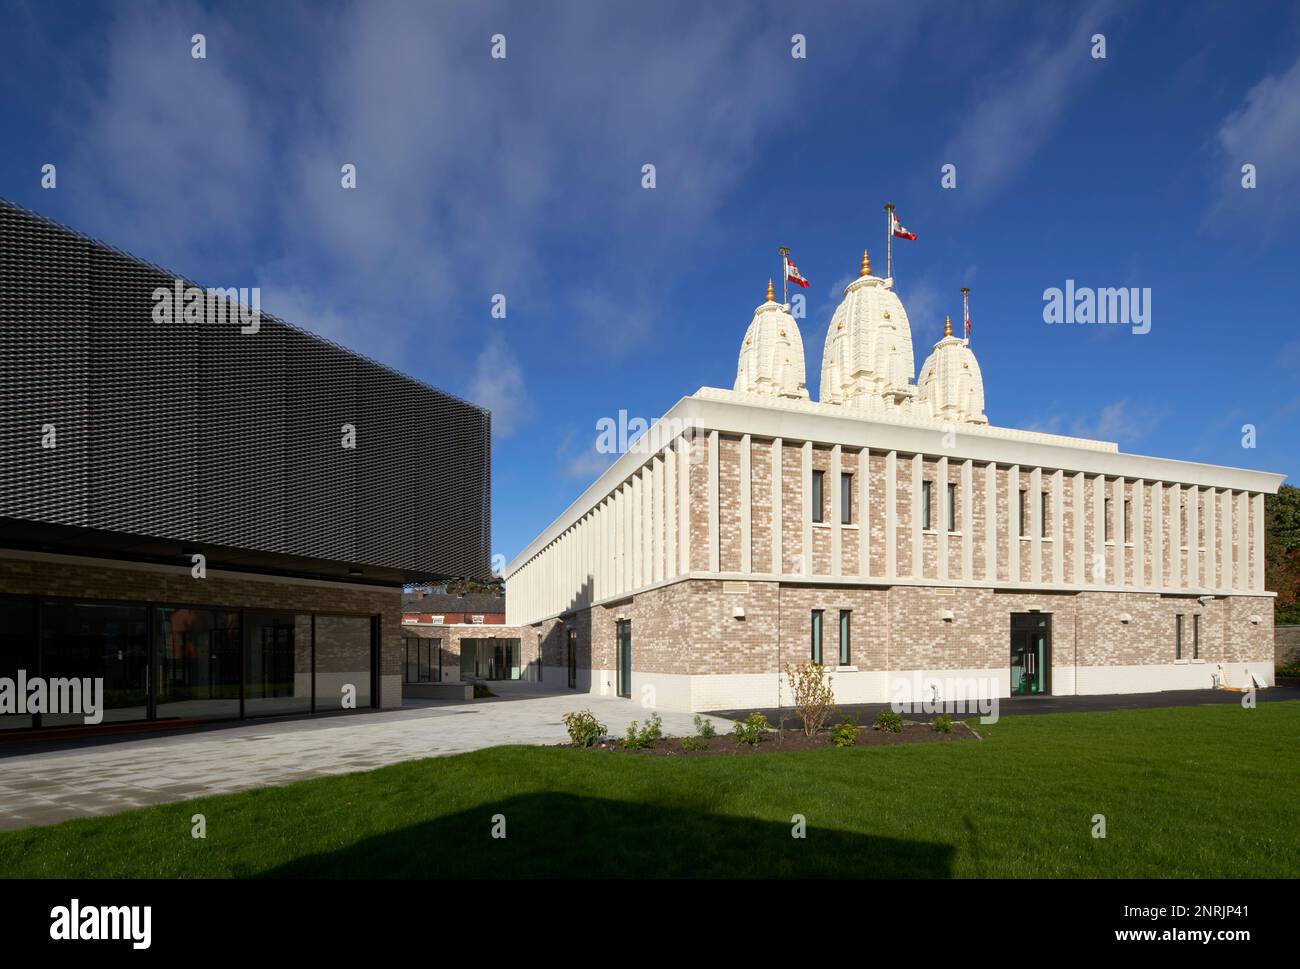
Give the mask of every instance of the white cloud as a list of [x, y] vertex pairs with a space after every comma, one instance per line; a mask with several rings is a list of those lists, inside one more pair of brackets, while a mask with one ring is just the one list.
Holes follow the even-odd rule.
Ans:
[[1107, 61], [1092, 59], [1090, 37], [1102, 31], [1113, 7], [1113, 0], [1095, 0], [1061, 33], [1057, 42], [1040, 41], [1031, 44], [1003, 70], [996, 73], [988, 83], [975, 87], [979, 94], [945, 148], [941, 161], [958, 166], [958, 198], [982, 201], [993, 194], [1027, 165], [1063, 118], [1065, 108], [1087, 82], [1107, 69]]
[[[1300, 205], [1300, 167], [1295, 163], [1300, 151], [1300, 58], [1284, 72], [1265, 76], [1247, 92], [1242, 102], [1219, 123], [1216, 137], [1225, 172], [1222, 193], [1211, 210], [1211, 216], [1239, 221], [1244, 213], [1249, 213], [1253, 231], [1268, 227], [1293, 214]], [[1243, 189], [1241, 167], [1249, 163], [1256, 167], [1258, 187], [1252, 190]]]
[[[65, 120], [74, 150], [71, 164], [78, 177], [60, 181], [60, 188], [71, 192], [87, 224], [113, 244], [139, 250], [159, 261], [185, 264], [219, 274], [235, 262], [225, 254], [247, 245], [256, 232], [265, 174], [271, 168], [269, 147], [254, 96], [234, 59], [217, 52], [238, 47], [240, 37], [221, 16], [206, 14], [194, 6], [142, 3], [125, 6], [107, 39], [101, 78], [97, 77], [85, 100], [85, 113]], [[191, 58], [190, 38], [200, 23], [213, 53], [206, 61]], [[240, 281], [208, 278], [196, 280], [215, 285], [237, 285]]]
[[[613, 353], [647, 339], [660, 299], [652, 282], [679, 270], [688, 247], [707, 243], [730, 191], [744, 178], [761, 142], [781, 137], [782, 124], [798, 115], [798, 66], [783, 63], [789, 31], [745, 9], [670, 3], [664, 8], [484, 3], [457, 8], [455, 31], [440, 7], [368, 0], [320, 12], [297, 6], [215, 12], [197, 4], [135, 4], [114, 11], [101, 63], [90, 63], [77, 81], [85, 95], [70, 99], [69, 138], [78, 144], [89, 224], [112, 242], [206, 280], [227, 264], [271, 263], [280, 289], [313, 293], [314, 308], [337, 319], [353, 317], [358, 305], [428, 341], [465, 328], [445, 307], [492, 292], [531, 293], [533, 305], [558, 318], [570, 317]], [[855, 49], [835, 31], [826, 30], [814, 53], [823, 72]], [[275, 29], [296, 39], [275, 58], [259, 57], [245, 36]], [[898, 15], [882, 49], [894, 50], [914, 34], [921, 12]], [[555, 239], [564, 239], [569, 266], [582, 264], [588, 292], [571, 293], [572, 276], [550, 254]], [[492, 60], [487, 39], [500, 29], [508, 35], [508, 59]], [[192, 60], [188, 38], [198, 29], [208, 36], [208, 59]], [[339, 169], [345, 161], [358, 165], [358, 188], [341, 189]], [[640, 188], [640, 166], [658, 165], [658, 189]]]
[[555, 452], [555, 461], [564, 477], [590, 481], [602, 474], [619, 455], [609, 453], [603, 453], [597, 450], [599, 431], [594, 428], [582, 435], [572, 428], [566, 431], [562, 440]]
[[1106, 404], [1094, 415], [1086, 415], [1067, 421], [1060, 412], [1027, 424], [1026, 429], [1051, 434], [1061, 434], [1098, 440], [1125, 443], [1139, 440], [1151, 433], [1164, 417], [1162, 412], [1149, 408], [1132, 406], [1129, 400], [1123, 399]]
[[510, 437], [532, 417], [532, 403], [529, 396], [523, 371], [516, 356], [502, 333], [497, 332], [490, 337], [477, 359], [469, 386], [469, 396], [471, 401], [491, 411], [493, 434], [500, 437]]

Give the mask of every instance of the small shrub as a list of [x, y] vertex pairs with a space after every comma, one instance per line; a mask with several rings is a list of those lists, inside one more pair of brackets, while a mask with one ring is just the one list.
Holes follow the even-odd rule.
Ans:
[[932, 723], [933, 728], [938, 732], [947, 734], [951, 734], [953, 729], [953, 721], [951, 716], [947, 714], [942, 714], [934, 719]]
[[793, 705], [804, 726], [805, 735], [811, 737], [824, 727], [833, 712], [835, 703], [832, 685], [833, 677], [826, 676], [826, 667], [812, 662], [800, 664], [786, 664], [785, 671], [793, 696]]
[[859, 729], [852, 716], [848, 716], [840, 723], [834, 726], [831, 739], [834, 746], [839, 747], [849, 747], [855, 745]]
[[765, 715], [759, 712], [754, 712], [743, 721], [736, 721], [734, 728], [734, 734], [738, 744], [758, 745], [762, 733], [768, 729], [770, 725]]
[[593, 713], [588, 710], [577, 712], [565, 713], [562, 718], [573, 744], [579, 747], [591, 747], [607, 734], [607, 727], [598, 721]]
[[476, 682], [473, 686], [473, 699], [479, 699], [490, 698], [496, 696], [486, 685]]
[[681, 748], [685, 751], [694, 751], [706, 749], [708, 745], [706, 740], [695, 736], [687, 736], [680, 739]]
[[900, 714], [892, 710], [887, 709], [880, 712], [875, 721], [875, 728], [889, 732], [901, 733], [903, 726], [903, 721]]
[[627, 728], [626, 736], [618, 742], [625, 749], [648, 749], [653, 748], [662, 736], [662, 719], [659, 714], [655, 713], [646, 721], [644, 726], [639, 728], [637, 721], [632, 721]]
[[711, 721], [697, 714], [694, 718], [694, 722], [698, 737], [705, 739], [710, 739], [716, 736], [716, 728]]

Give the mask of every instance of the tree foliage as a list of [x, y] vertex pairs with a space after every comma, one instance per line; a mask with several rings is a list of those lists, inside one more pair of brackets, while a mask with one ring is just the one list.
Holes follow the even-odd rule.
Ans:
[[1300, 488], [1283, 484], [1276, 496], [1265, 496], [1266, 539], [1265, 558], [1267, 589], [1277, 593], [1275, 605], [1275, 621], [1280, 624], [1300, 623]]

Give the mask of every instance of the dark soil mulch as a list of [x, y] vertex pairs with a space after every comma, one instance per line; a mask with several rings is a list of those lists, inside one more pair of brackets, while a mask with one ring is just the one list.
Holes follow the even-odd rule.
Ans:
[[[757, 745], [739, 744], [733, 734], [720, 734], [703, 742], [706, 746], [697, 750], [687, 750], [682, 747], [682, 737], [663, 738], [652, 749], [625, 749], [612, 739], [590, 749], [653, 756], [719, 756], [804, 751], [833, 748], [831, 731], [825, 729], [812, 737], [806, 736], [802, 730], [787, 730], [781, 735], [774, 731], [765, 731]], [[938, 732], [928, 723], [906, 721], [900, 734], [869, 727], [860, 727], [855, 746], [890, 746], [917, 743], [947, 742], [980, 739], [964, 721], [954, 722], [952, 734]]]

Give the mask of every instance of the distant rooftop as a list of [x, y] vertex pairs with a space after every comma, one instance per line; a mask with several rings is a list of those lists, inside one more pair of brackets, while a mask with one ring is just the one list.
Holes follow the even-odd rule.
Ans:
[[505, 613], [505, 597], [491, 594], [469, 593], [461, 595], [444, 593], [427, 593], [413, 592], [403, 594], [403, 613], [454, 613], [459, 612], [489, 614]]

